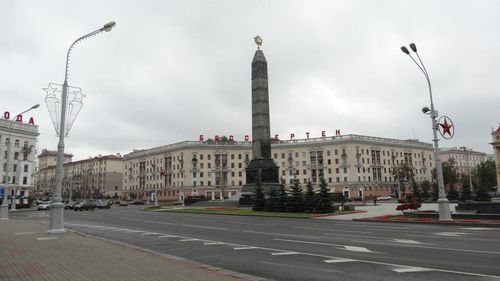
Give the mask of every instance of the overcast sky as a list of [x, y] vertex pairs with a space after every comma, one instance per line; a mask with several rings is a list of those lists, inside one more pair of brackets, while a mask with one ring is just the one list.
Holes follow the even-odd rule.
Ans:
[[214, 1], [34, 1], [6, 0], [0, 2], [0, 110], [18, 113], [39, 102], [42, 106], [29, 114], [39, 126], [38, 151], [44, 148], [56, 150], [58, 141], [45, 104], [45, 89], [49, 82], [63, 84], [66, 51], [73, 41], [112, 20], [117, 22], [116, 28], [78, 44], [72, 52], [69, 85], [83, 88], [84, 106], [66, 140], [66, 152], [73, 153], [76, 160], [99, 154], [128, 153], [134, 149], [149, 148], [186, 140], [197, 140], [198, 136], [233, 135], [238, 141], [251, 134], [251, 61], [256, 48], [252, 38], [258, 34], [264, 39], [263, 49], [268, 62], [271, 117], [271, 134], [286, 140], [292, 132], [299, 138], [305, 138], [305, 131], [318, 138], [323, 130], [333, 136], [337, 127], [343, 133], [403, 139], [416, 138], [430, 143], [432, 138], [430, 117], [421, 113], [421, 107], [430, 105], [428, 89], [424, 76], [400, 47], [415, 42], [431, 78], [436, 109], [454, 121], [456, 131], [453, 139], [440, 141], [440, 147], [465, 146], [492, 154], [490, 131], [500, 123], [500, 1], [494, 1]]

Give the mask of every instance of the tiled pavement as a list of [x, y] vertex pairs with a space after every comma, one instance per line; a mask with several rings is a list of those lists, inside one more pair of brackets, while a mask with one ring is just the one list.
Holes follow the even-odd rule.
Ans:
[[47, 225], [29, 221], [15, 220], [0, 221], [0, 280], [12, 281], [39, 280], [83, 280], [87, 281], [96, 280], [177, 280], [258, 280], [258, 278], [207, 266], [178, 258], [159, 255], [145, 251], [71, 232], [61, 235], [46, 235]]

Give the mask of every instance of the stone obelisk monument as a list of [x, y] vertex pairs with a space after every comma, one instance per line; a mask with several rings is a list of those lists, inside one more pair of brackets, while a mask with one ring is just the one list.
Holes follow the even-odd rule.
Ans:
[[267, 62], [263, 52], [260, 48], [262, 44], [262, 39], [258, 36], [254, 38], [258, 48], [254, 55], [252, 63], [252, 129], [252, 159], [246, 170], [246, 183], [242, 191], [244, 193], [253, 193], [258, 182], [266, 192], [272, 188], [279, 188], [279, 168], [272, 159], [271, 148], [270, 123], [269, 110], [268, 76], [267, 71]]

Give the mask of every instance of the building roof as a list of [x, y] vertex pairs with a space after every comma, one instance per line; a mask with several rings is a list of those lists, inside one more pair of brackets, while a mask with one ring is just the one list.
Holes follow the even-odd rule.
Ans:
[[[44, 157], [47, 156], [57, 156], [57, 151], [50, 150], [44, 149], [42, 149], [42, 152], [39, 156], [38, 154], [38, 158]], [[73, 157], [73, 155], [71, 154], [64, 153], [64, 156], [67, 157]]]
[[[348, 135], [332, 136], [304, 139], [282, 140], [272, 140], [272, 147], [294, 147], [301, 146], [322, 145], [337, 144], [356, 143], [365, 144], [388, 145], [403, 147], [407, 148], [412, 147], [418, 149], [432, 149], [432, 144], [413, 139], [403, 140], [368, 136], [349, 134]], [[252, 145], [252, 141], [238, 141], [216, 142], [206, 140], [208, 141], [185, 141], [147, 149], [135, 150], [132, 152], [124, 155], [124, 160], [145, 157], [156, 154], [172, 152], [181, 149], [191, 148], [198, 149], [217, 149], [227, 147], [245, 149], [251, 149]]]

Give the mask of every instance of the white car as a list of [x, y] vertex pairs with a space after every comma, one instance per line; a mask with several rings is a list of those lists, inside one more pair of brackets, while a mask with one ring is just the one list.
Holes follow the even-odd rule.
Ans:
[[378, 197], [377, 200], [390, 200], [393, 198], [390, 196], [380, 196], [382, 197]]
[[39, 204], [37, 208], [39, 210], [50, 210], [50, 205], [53, 203], [49, 201], [50, 202], [44, 202]]

